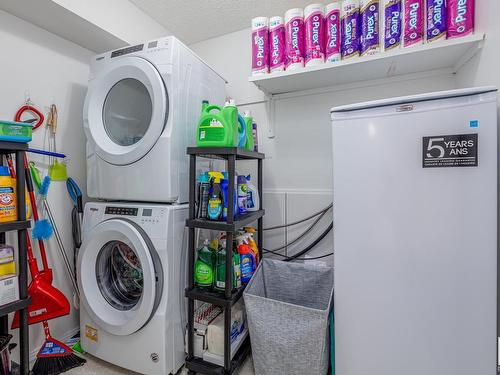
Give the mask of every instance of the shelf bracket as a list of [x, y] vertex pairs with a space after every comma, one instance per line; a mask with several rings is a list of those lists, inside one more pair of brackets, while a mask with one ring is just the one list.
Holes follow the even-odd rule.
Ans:
[[271, 139], [275, 138], [275, 112], [276, 114], [275, 105], [275, 100], [273, 95], [265, 92], [266, 100], [266, 113], [268, 121], [268, 127], [267, 136], [270, 140]]
[[457, 73], [459, 69], [469, 62], [483, 47], [486, 39], [486, 34], [483, 34], [483, 38], [480, 42], [475, 44], [469, 48], [465, 54], [460, 57], [453, 67], [453, 73]]

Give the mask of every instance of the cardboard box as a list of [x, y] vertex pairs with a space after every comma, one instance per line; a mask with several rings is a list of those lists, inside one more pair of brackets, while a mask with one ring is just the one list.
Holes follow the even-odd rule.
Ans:
[[11, 277], [0, 280], [0, 306], [14, 302], [19, 299], [19, 293], [18, 276], [13, 276]]

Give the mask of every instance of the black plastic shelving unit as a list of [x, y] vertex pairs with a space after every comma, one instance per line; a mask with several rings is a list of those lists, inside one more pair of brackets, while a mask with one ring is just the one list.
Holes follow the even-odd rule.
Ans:
[[5, 243], [5, 232], [13, 231], [17, 231], [18, 243], [18, 249], [17, 258], [18, 268], [19, 300], [11, 303], [0, 306], [0, 334], [4, 335], [9, 333], [8, 314], [19, 311], [20, 321], [19, 333], [20, 365], [15, 364], [13, 368], [13, 374], [29, 375], [29, 347], [28, 324], [28, 306], [31, 302], [28, 292], [27, 244], [26, 239], [28, 235], [27, 231], [30, 226], [30, 222], [26, 217], [26, 210], [19, 208], [24, 208], [26, 204], [25, 193], [25, 176], [24, 163], [25, 153], [28, 148], [28, 143], [22, 143], [0, 141], [0, 155], [15, 154], [16, 184], [16, 192], [18, 212], [18, 221], [12, 222], [0, 223], [0, 242]]
[[[195, 241], [195, 229], [200, 228], [226, 232], [226, 254], [232, 254], [234, 233], [251, 223], [257, 221], [257, 241], [261, 260], [262, 258], [263, 232], [263, 217], [266, 212], [262, 209], [234, 218], [234, 205], [229, 205], [228, 209], [227, 222], [220, 222], [196, 218], [196, 208], [195, 204], [196, 192], [196, 161], [198, 157], [226, 160], [229, 181], [228, 192], [228, 202], [234, 202], [236, 166], [236, 160], [257, 160], [258, 166], [258, 187], [261, 209], [263, 205], [262, 192], [262, 170], [264, 154], [237, 148], [218, 148], [214, 147], [204, 148], [191, 147], [186, 150], [190, 158], [189, 217], [185, 224], [189, 228], [188, 259], [188, 271], [189, 279], [185, 294], [188, 299], [188, 354], [186, 360], [186, 364], [189, 374], [226, 375], [234, 373], [240, 366], [250, 351], [250, 341], [248, 336], [231, 360], [231, 307], [243, 296], [244, 286], [238, 289], [232, 289], [232, 256], [226, 256], [225, 289], [224, 294], [196, 287], [194, 283], [194, 267], [196, 246]], [[206, 302], [220, 306], [224, 309], [224, 366], [217, 365], [194, 356], [193, 338], [194, 332], [194, 300]]]

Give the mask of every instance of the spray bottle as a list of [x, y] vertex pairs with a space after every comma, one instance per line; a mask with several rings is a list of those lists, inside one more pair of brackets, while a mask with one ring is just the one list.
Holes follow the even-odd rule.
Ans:
[[208, 172], [212, 182], [212, 188], [211, 186], [208, 202], [207, 215], [210, 220], [218, 221], [222, 218], [223, 206], [223, 197], [221, 188], [220, 183], [224, 176], [219, 172], [210, 171], [212, 172]]
[[[223, 210], [223, 220], [227, 220], [228, 206], [229, 206], [228, 202], [229, 196], [228, 192], [229, 180], [229, 176], [228, 172], [223, 172], [224, 179], [223, 179], [221, 183], [221, 187], [223, 192], [223, 201], [224, 205]], [[234, 216], [238, 215], [238, 207], [237, 184], [237, 177], [235, 176], [234, 194], [232, 195], [234, 196], [233, 209]]]
[[254, 237], [254, 233], [256, 232], [255, 228], [251, 227], [247, 227], [243, 228], [245, 229], [247, 235], [247, 239], [248, 243], [252, 250], [254, 254], [256, 262], [257, 267], [260, 262], [260, 255], [257, 243], [255, 241]]
[[210, 178], [209, 174], [205, 172], [205, 173], [200, 174], [199, 179], [199, 192], [198, 217], [200, 218], [207, 219], [208, 204], [210, 192]]
[[256, 262], [255, 257], [253, 251], [249, 245], [247, 238], [249, 237], [244, 233], [237, 237], [238, 247], [237, 247], [240, 258], [241, 282], [243, 284], [247, 284], [251, 279], [255, 271], [256, 267]]

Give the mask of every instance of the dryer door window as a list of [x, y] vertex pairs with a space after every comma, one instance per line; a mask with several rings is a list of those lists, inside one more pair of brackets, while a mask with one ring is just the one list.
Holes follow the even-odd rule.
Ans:
[[78, 279], [82, 304], [92, 319], [102, 329], [114, 335], [129, 335], [141, 329], [152, 317], [156, 311], [161, 299], [165, 277], [160, 259], [151, 241], [145, 232], [134, 222], [122, 218], [106, 220], [100, 223], [92, 229], [92, 234], [85, 239], [80, 250], [78, 260]]
[[143, 58], [131, 56], [114, 60], [95, 77], [90, 80], [84, 108], [84, 129], [88, 142], [93, 143], [97, 155], [108, 163], [116, 165], [129, 165], [141, 159], [149, 152], [159, 139], [165, 127], [169, 113], [169, 100], [167, 90], [163, 80], [155, 66]]
[[105, 101], [103, 112], [103, 123], [107, 134], [113, 142], [121, 146], [130, 146], [135, 144], [143, 138], [149, 128], [153, 111], [151, 98], [145, 85], [136, 79], [127, 78], [120, 81], [113, 86], [109, 92]]

